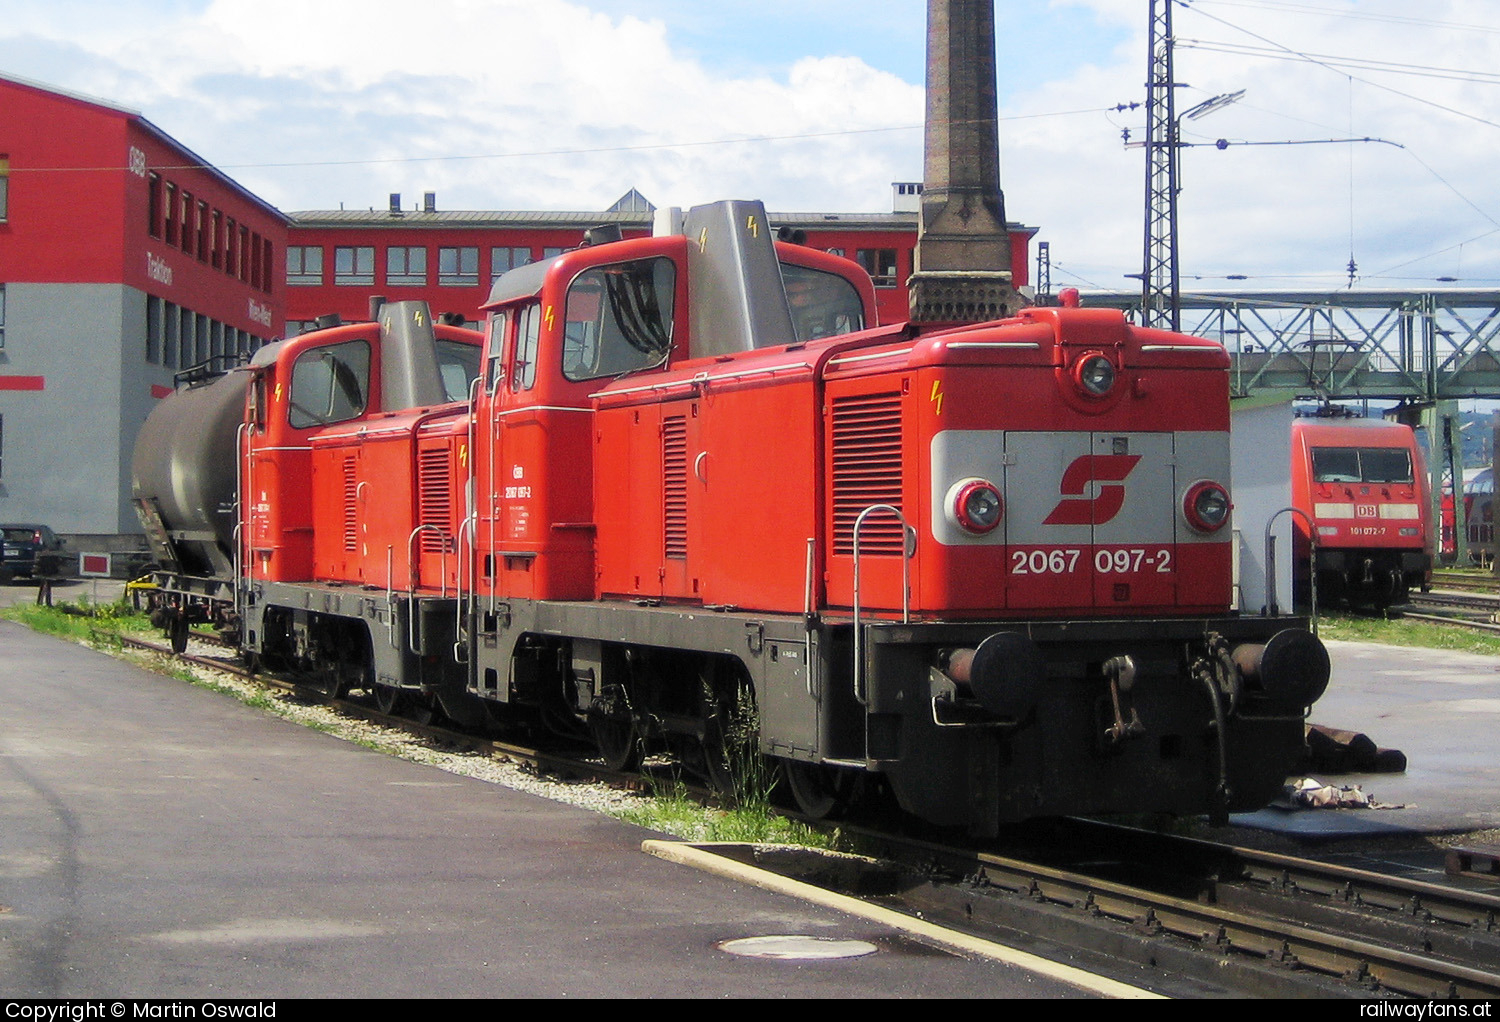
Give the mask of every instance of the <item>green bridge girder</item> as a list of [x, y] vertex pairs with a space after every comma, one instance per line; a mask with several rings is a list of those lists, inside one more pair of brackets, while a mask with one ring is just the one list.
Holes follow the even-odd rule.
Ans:
[[[1430, 289], [1363, 291], [1244, 291], [1182, 294], [1180, 300], [1182, 332], [1223, 342], [1233, 361], [1231, 388], [1234, 397], [1379, 398], [1425, 403], [1472, 397], [1500, 398], [1500, 290]], [[1141, 294], [1084, 292], [1083, 306], [1119, 308], [1139, 322]]]

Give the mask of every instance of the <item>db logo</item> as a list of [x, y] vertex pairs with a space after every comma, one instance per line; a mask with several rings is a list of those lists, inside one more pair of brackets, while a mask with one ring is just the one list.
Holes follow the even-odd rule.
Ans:
[[1356, 505], [1355, 512], [1357, 518], [1378, 518], [1378, 507], [1375, 505]]
[[[1072, 462], [1062, 476], [1060, 490], [1063, 498], [1044, 521], [1044, 525], [1100, 525], [1112, 520], [1123, 507], [1125, 496], [1124, 482], [1140, 459], [1140, 455], [1084, 455]], [[1091, 497], [1082, 495], [1090, 482], [1098, 483], [1096, 496]]]

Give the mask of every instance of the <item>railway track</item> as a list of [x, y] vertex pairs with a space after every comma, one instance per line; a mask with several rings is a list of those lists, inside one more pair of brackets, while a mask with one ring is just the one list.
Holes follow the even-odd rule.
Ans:
[[[1006, 854], [949, 846], [846, 825], [843, 833], [872, 858], [865, 869], [833, 868], [812, 853], [744, 848], [737, 857], [982, 937], [1030, 947], [1128, 982], [1147, 985], [1178, 996], [1216, 991], [1262, 996], [1500, 997], [1500, 884], [1447, 887], [1289, 856], [1081, 821], [1066, 821], [1012, 833]], [[584, 760], [383, 714], [360, 698], [330, 700], [322, 693], [247, 669], [224, 656], [193, 653], [177, 658], [331, 704], [341, 712], [544, 771], [638, 789], [649, 784], [640, 773], [620, 775]], [[171, 657], [169, 646], [128, 638], [125, 644]]]
[[1447, 589], [1448, 582], [1444, 581], [1441, 588], [1424, 593], [1412, 592], [1407, 605], [1399, 610], [1402, 617], [1461, 626], [1481, 631], [1500, 632], [1500, 593], [1493, 589], [1485, 589], [1476, 584], [1470, 584], [1463, 588]]
[[878, 890], [882, 902], [930, 921], [941, 922], [972, 935], [1009, 943], [1019, 938], [1033, 951], [1174, 996], [1210, 995], [1489, 998], [1500, 996], [1500, 892], [1456, 889], [1298, 858], [1081, 821], [1064, 821], [1043, 846], [1028, 846], [1016, 856], [954, 849], [865, 833], [861, 839], [883, 856], [868, 872], [809, 866], [805, 853], [746, 853], [761, 866], [776, 869], [778, 857], [811, 882], [847, 893]]

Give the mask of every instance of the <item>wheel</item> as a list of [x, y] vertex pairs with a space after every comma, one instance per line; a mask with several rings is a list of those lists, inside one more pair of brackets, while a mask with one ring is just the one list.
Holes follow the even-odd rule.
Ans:
[[373, 685], [372, 690], [377, 709], [382, 713], [393, 716], [400, 714], [406, 701], [402, 690], [393, 686], [378, 683]]
[[438, 714], [431, 695], [410, 695], [405, 700], [404, 715], [415, 723], [421, 725], [431, 724]]
[[172, 617], [168, 624], [167, 635], [171, 647], [174, 653], [179, 655], [185, 652], [190, 632], [187, 618], [183, 614], [179, 613]]
[[758, 713], [750, 683], [736, 663], [716, 658], [700, 672], [701, 773], [715, 791], [741, 805], [768, 802], [775, 777], [768, 760], [759, 754]]
[[615, 772], [632, 772], [638, 770], [643, 760], [643, 743], [635, 725], [627, 713], [621, 714], [591, 709], [588, 715], [588, 726], [606, 768]]
[[857, 771], [808, 762], [783, 759], [781, 763], [781, 770], [796, 806], [804, 815], [818, 820], [839, 818], [857, 797], [863, 778]]

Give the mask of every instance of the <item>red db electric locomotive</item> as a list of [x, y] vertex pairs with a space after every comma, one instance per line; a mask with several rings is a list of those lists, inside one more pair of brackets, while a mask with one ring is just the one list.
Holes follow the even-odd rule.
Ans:
[[1294, 530], [1294, 579], [1299, 591], [1310, 596], [1311, 574], [1316, 573], [1318, 599], [1382, 607], [1406, 602], [1409, 590], [1429, 584], [1431, 576], [1430, 510], [1422, 453], [1410, 426], [1370, 419], [1300, 419], [1293, 422], [1291, 465], [1293, 503], [1310, 517], [1316, 534], [1316, 554], [1310, 541], [1308, 521], [1297, 515]]
[[507, 709], [593, 739], [610, 765], [629, 768], [648, 750], [666, 750], [718, 784], [732, 785], [743, 748], [775, 760], [800, 806], [819, 816], [841, 811], [866, 780], [878, 780], [915, 816], [982, 834], [1028, 816], [1107, 812], [1220, 813], [1264, 805], [1299, 758], [1305, 714], [1329, 676], [1326, 652], [1300, 619], [1241, 616], [1231, 608], [1228, 358], [1215, 342], [1132, 326], [1116, 311], [1037, 307], [983, 326], [876, 325], [871, 280], [855, 263], [771, 238], [759, 203], [727, 202], [692, 209], [670, 232], [634, 241], [596, 235], [580, 248], [503, 275], [492, 289], [484, 338], [434, 331], [420, 303], [387, 304], [372, 323], [334, 327], [263, 349], [248, 367], [182, 388], [152, 418], [192, 402], [228, 410], [211, 463], [236, 468], [210, 499], [176, 503], [154, 488], [173, 474], [157, 466], [192, 415], [147, 430], [137, 454], [137, 499], [163, 562], [161, 620], [167, 625], [212, 613], [237, 630], [251, 655], [325, 680], [468, 721]]

